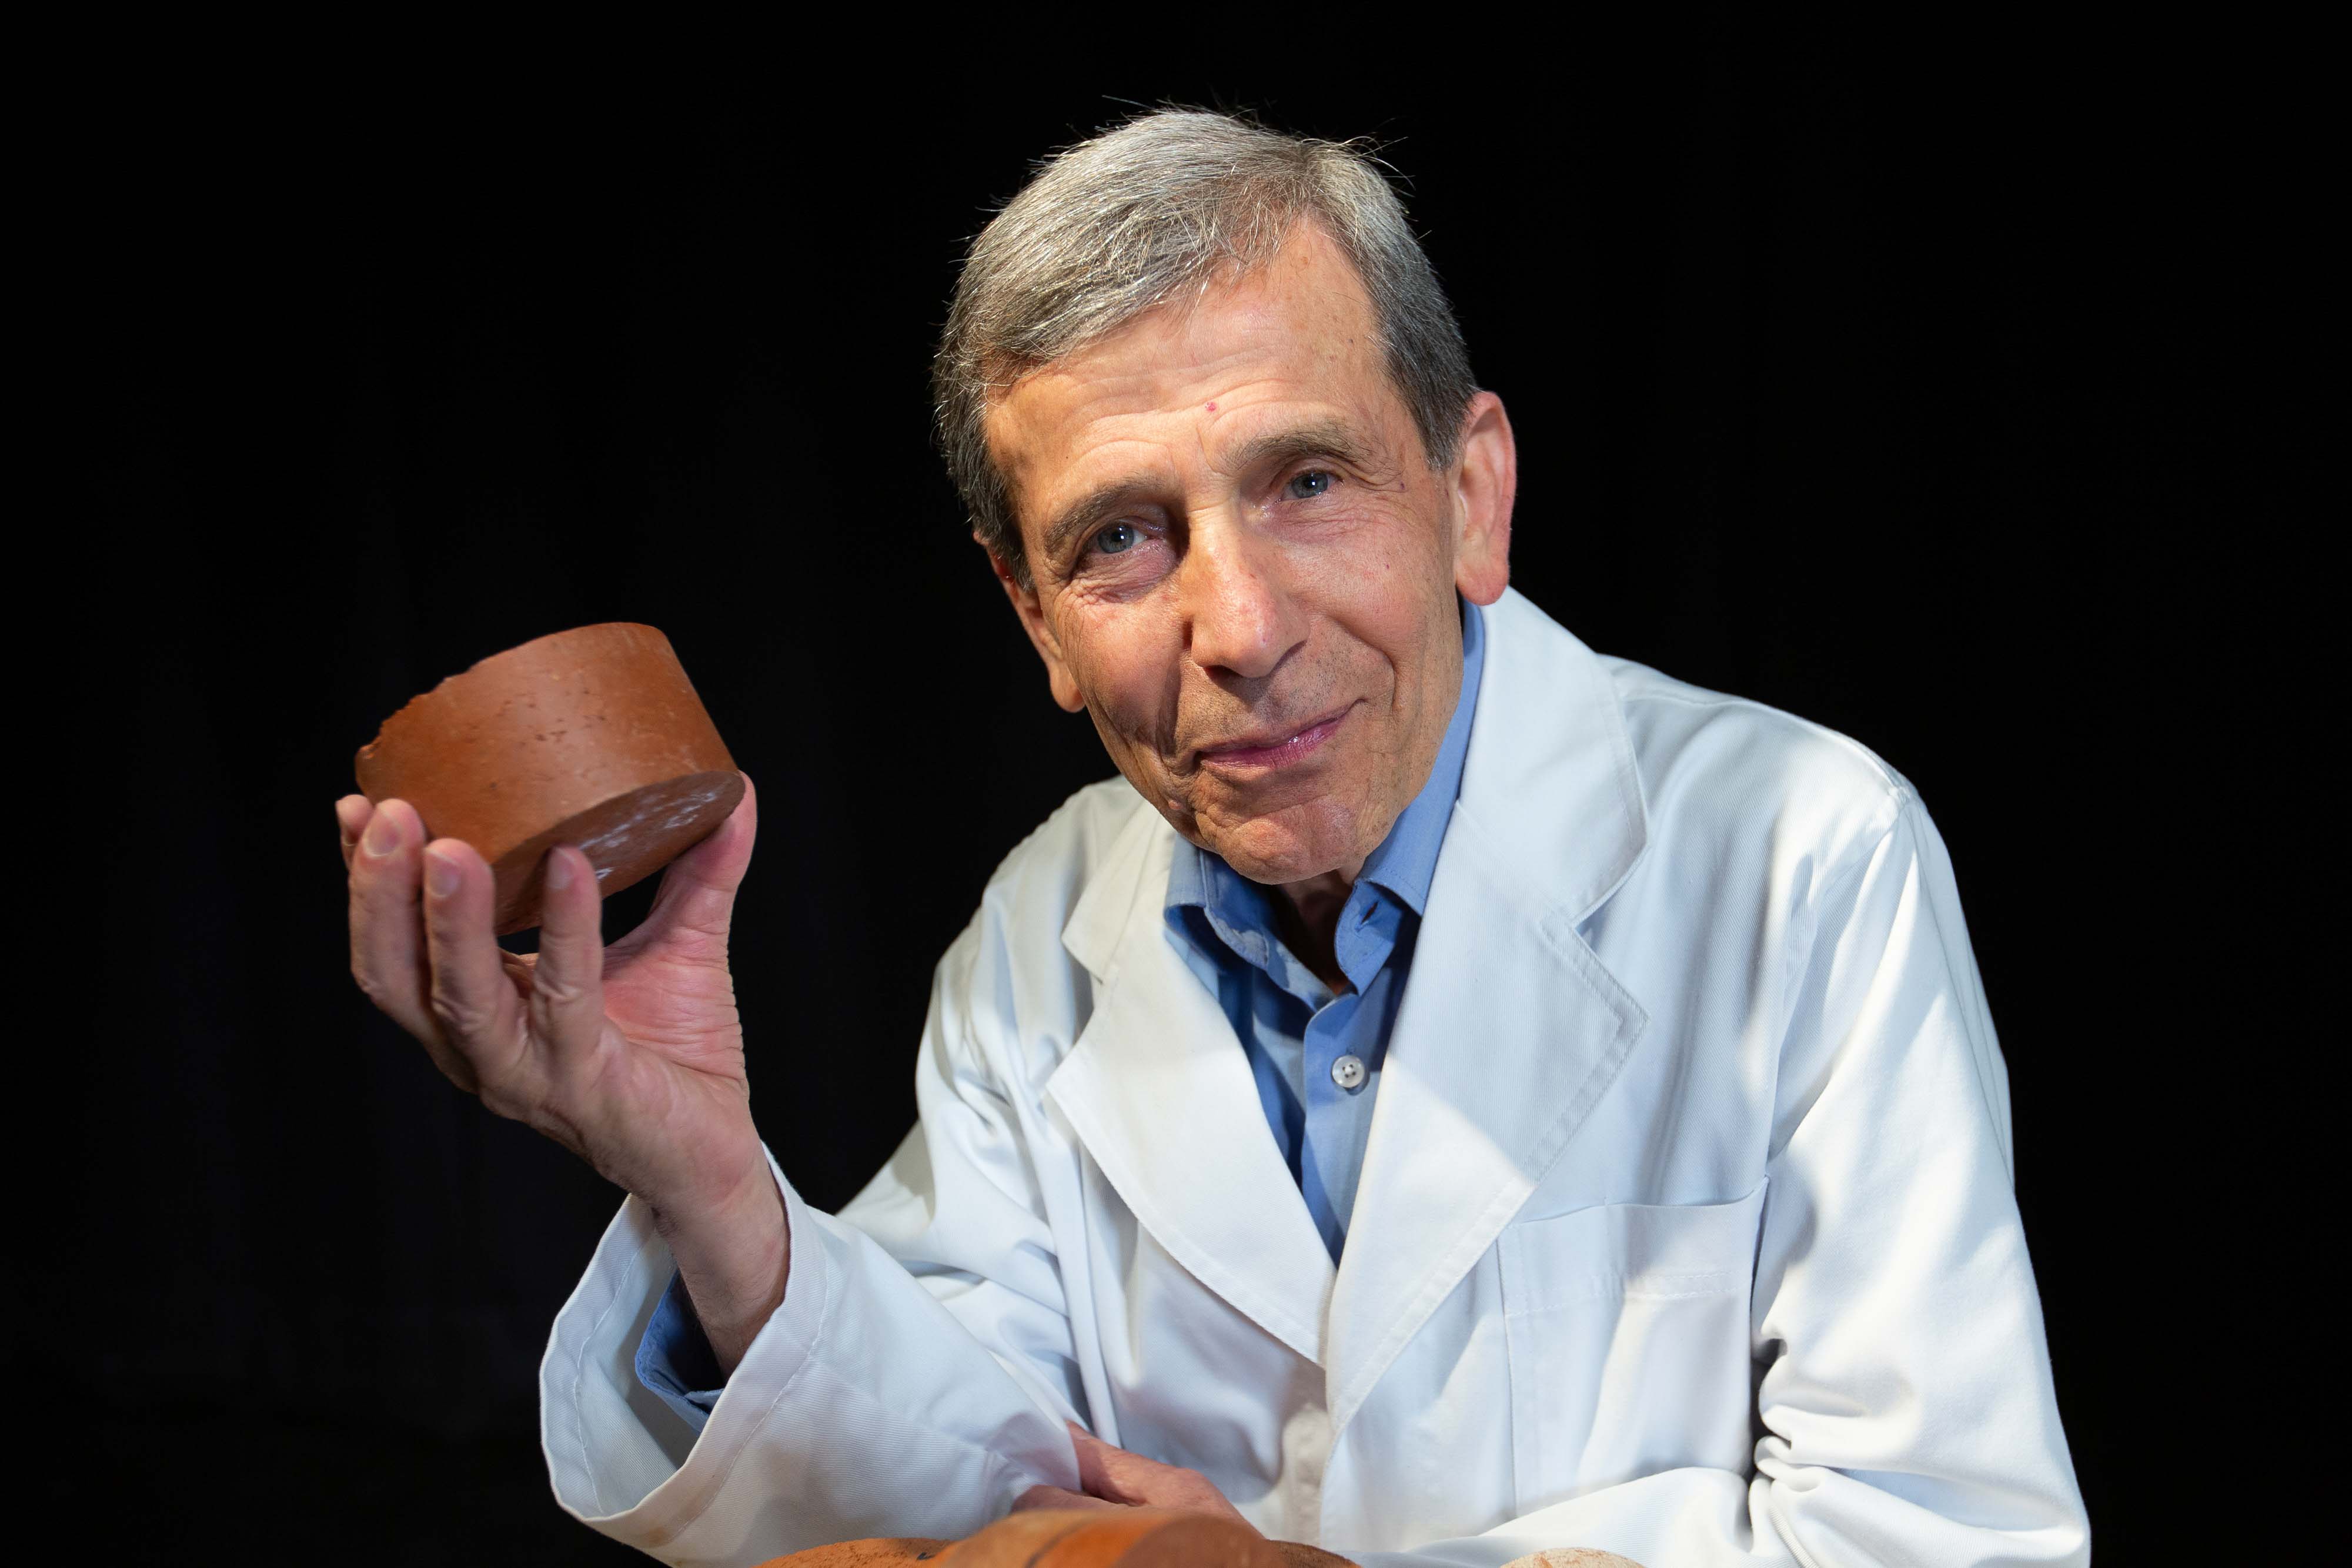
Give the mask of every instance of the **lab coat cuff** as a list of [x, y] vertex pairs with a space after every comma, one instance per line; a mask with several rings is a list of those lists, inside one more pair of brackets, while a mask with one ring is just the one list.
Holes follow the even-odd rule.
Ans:
[[827, 1299], [835, 1285], [824, 1227], [781, 1170], [771, 1152], [766, 1155], [784, 1204], [790, 1249], [784, 1299], [759, 1337], [773, 1335], [782, 1343], [774, 1348], [793, 1347], [799, 1353], [792, 1358], [793, 1366], [814, 1352], [826, 1313]]
[[835, 1281], [822, 1227], [762, 1147], [782, 1198], [793, 1243], [784, 1302], [762, 1326], [701, 1423], [691, 1422], [639, 1373], [640, 1354], [676, 1273], [675, 1260], [655, 1228], [651, 1208], [631, 1195], [608, 1228], [586, 1274], [557, 1318], [541, 1366], [541, 1439], [558, 1503], [584, 1521], [634, 1542], [683, 1530], [707, 1510], [767, 1416], [809, 1364]]

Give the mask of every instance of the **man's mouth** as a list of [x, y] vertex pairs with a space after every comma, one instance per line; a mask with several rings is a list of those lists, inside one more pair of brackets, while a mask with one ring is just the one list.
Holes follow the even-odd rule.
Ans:
[[1248, 737], [1215, 747], [1200, 748], [1197, 754], [1200, 764], [1222, 769], [1274, 769], [1298, 762], [1314, 753], [1336, 732], [1353, 707], [1352, 703], [1297, 730]]

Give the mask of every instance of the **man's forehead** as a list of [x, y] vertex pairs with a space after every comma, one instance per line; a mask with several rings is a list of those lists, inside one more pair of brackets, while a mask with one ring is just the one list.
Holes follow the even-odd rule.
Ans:
[[1173, 438], [1199, 442], [1203, 448], [1251, 443], [1275, 423], [1354, 422], [1366, 440], [1379, 441], [1386, 401], [1395, 401], [1379, 352], [1370, 304], [1344, 254], [1316, 228], [1303, 225], [1265, 265], [1147, 314], [1092, 345], [1021, 377], [992, 402], [985, 425], [991, 448], [1024, 516], [1051, 505], [1051, 492], [1098, 480], [1123, 458], [1141, 461]]

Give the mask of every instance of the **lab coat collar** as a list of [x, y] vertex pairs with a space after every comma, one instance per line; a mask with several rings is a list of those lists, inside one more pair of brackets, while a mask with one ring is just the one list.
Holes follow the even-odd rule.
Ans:
[[1099, 863], [1064, 928], [1064, 946], [1097, 979], [1096, 1010], [1045, 1090], [1141, 1224], [1187, 1270], [1299, 1354], [1325, 1365], [1335, 1428], [1343, 1425], [1416, 1329], [1492, 1242], [1622, 1067], [1647, 1018], [1575, 930], [1626, 879], [1646, 846], [1646, 814], [1630, 739], [1607, 672], [1589, 648], [1514, 591], [1486, 611], [1486, 656], [1459, 797], [1442, 850], [1384, 1069], [1344, 1260], [1336, 1271], [1268, 1130], [1248, 1064], [1219, 1006], [1167, 937], [1163, 908], [1171, 855], [1181, 840], [1154, 810], [1137, 810]]
[[1326, 1311], [1335, 1277], [1334, 1264], [1266, 1124], [1253, 1071], [1217, 999], [1186, 963], [1164, 925], [1164, 896], [1171, 854], [1183, 842], [1153, 810], [1138, 810], [1112, 845], [1065, 926], [1063, 944], [1097, 978], [1096, 1009], [1045, 1088], [1108, 1179], [1151, 1237], [1195, 1277], [1303, 1357], [1320, 1363]]
[[1469, 814], [1513, 852], [1514, 862], [1495, 871], [1546, 913], [1580, 925], [1624, 883], [1648, 846], [1646, 801], [1613, 681], [1597, 653], [1514, 589], [1484, 612], [1488, 649], [1455, 815]]

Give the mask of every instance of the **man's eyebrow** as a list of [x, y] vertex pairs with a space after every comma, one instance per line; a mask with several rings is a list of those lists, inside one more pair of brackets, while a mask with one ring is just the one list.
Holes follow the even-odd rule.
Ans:
[[1241, 472], [1308, 457], [1325, 457], [1349, 466], [1365, 467], [1371, 464], [1368, 444], [1352, 424], [1339, 419], [1324, 419], [1264, 432], [1247, 440], [1224, 455], [1220, 465], [1232, 472]]
[[[1241, 472], [1318, 455], [1347, 465], [1364, 467], [1370, 462], [1366, 443], [1352, 425], [1333, 418], [1270, 430], [1247, 439], [1223, 456], [1219, 466], [1233, 472]], [[1137, 475], [1103, 484], [1059, 510], [1045, 530], [1042, 553], [1046, 560], [1059, 560], [1071, 543], [1120, 507], [1157, 487], [1155, 480]]]

